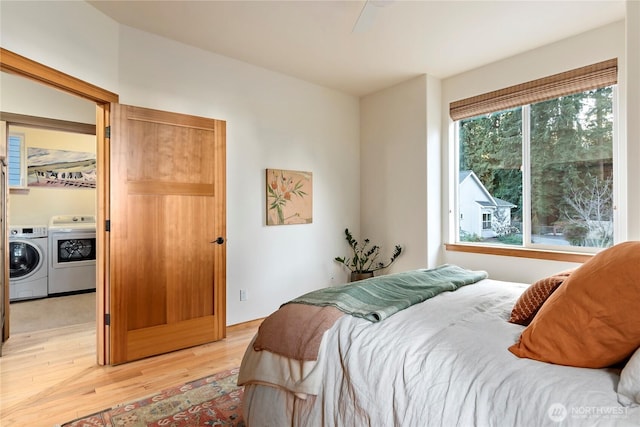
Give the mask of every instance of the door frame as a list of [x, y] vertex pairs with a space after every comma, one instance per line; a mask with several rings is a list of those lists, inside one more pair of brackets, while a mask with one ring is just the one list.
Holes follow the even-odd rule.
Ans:
[[[97, 215], [96, 238], [97, 251], [96, 268], [96, 330], [97, 341], [96, 346], [97, 364], [102, 365], [109, 364], [109, 328], [105, 321], [105, 316], [109, 311], [109, 251], [109, 236], [106, 230], [106, 224], [109, 219], [109, 178], [110, 174], [109, 151], [109, 137], [106, 131], [110, 125], [110, 104], [119, 102], [119, 95], [64, 73], [0, 47], [0, 71], [24, 77], [34, 81], [92, 101], [96, 103], [96, 132], [97, 146], [96, 150], [97, 172]], [[5, 322], [2, 334], [2, 341], [6, 341], [9, 337], [9, 299], [8, 288], [9, 284], [8, 277], [4, 284], [7, 288], [5, 300], [1, 303], [5, 305]], [[2, 274], [8, 275], [8, 270]]]

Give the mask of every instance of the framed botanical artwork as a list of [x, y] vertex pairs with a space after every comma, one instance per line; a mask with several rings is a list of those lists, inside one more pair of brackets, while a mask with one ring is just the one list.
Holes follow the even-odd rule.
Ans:
[[266, 214], [266, 225], [272, 225], [305, 224], [312, 223], [312, 173], [308, 172], [276, 169], [266, 169], [266, 196], [267, 203]]

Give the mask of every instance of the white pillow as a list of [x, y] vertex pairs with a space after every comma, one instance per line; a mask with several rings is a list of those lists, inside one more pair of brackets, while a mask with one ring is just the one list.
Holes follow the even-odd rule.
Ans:
[[640, 404], [640, 349], [638, 347], [621, 372], [617, 391], [618, 395], [618, 402], [624, 406], [635, 406], [636, 404]]

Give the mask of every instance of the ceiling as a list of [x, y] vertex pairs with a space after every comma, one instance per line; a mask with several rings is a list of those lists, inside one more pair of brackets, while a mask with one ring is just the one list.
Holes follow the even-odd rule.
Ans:
[[[90, 4], [120, 23], [209, 51], [357, 96], [365, 95], [425, 73], [441, 79], [625, 18], [625, 3], [617, 0], [525, 1], [520, 0], [458, 1], [361, 0], [357, 1], [273, 1], [269, 0], [247, 1], [145, 1], [89, 0]], [[366, 5], [364, 16], [359, 20], [360, 13]]]

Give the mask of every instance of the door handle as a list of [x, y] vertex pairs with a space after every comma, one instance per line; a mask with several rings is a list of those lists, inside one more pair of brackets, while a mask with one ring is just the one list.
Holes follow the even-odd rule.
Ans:
[[220, 245], [224, 243], [224, 241], [225, 241], [223, 237], [219, 237], [215, 240], [210, 242], [211, 243], [216, 243]]

